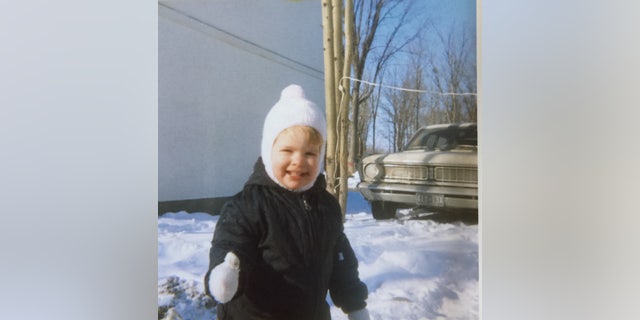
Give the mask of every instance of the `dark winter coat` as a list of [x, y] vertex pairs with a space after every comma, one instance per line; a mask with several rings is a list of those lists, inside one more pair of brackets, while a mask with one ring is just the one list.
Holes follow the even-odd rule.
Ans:
[[209, 269], [205, 278], [205, 291], [209, 293], [208, 278], [212, 269], [223, 261], [227, 252], [232, 251], [240, 258], [240, 280], [238, 292], [231, 301], [217, 306], [218, 319], [274, 319], [283, 320], [330, 319], [329, 307], [326, 301], [327, 291], [331, 294], [332, 302], [346, 313], [364, 308], [367, 295], [366, 285], [359, 280], [357, 268], [358, 263], [352, 248], [344, 233], [341, 212], [337, 200], [325, 190], [326, 184], [324, 176], [320, 176], [312, 188], [300, 193], [289, 191], [273, 182], [266, 173], [262, 161], [258, 159], [253, 173], [242, 190], [224, 205], [213, 235]]

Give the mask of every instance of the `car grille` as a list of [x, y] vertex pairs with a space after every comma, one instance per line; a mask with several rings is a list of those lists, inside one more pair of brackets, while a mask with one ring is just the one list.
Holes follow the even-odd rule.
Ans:
[[442, 167], [434, 167], [434, 180], [441, 182], [469, 183], [478, 183], [478, 178], [477, 169], [473, 168]]
[[432, 181], [450, 183], [472, 183], [477, 184], [478, 180], [477, 168], [451, 167], [433, 167], [415, 166], [393, 165], [384, 165], [384, 176], [383, 180], [394, 181], [402, 180], [419, 181], [431, 180]]
[[421, 166], [397, 166], [385, 166], [385, 179], [389, 179], [396, 180], [398, 179], [403, 180], [405, 179], [410, 180], [427, 180], [429, 176], [428, 175], [428, 168]]

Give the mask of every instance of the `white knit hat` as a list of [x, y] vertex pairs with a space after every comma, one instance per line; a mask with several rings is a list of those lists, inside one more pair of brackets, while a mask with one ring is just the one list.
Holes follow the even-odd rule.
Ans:
[[[262, 159], [267, 173], [272, 180], [282, 186], [274, 176], [271, 159], [271, 153], [273, 145], [278, 135], [285, 129], [295, 126], [308, 126], [313, 128], [319, 132], [323, 139], [323, 145], [321, 146], [320, 159], [318, 170], [315, 174], [316, 179], [322, 171], [324, 162], [326, 134], [326, 121], [324, 115], [317, 107], [314, 103], [306, 99], [303, 88], [298, 85], [292, 84], [282, 90], [280, 99], [271, 109], [267, 115], [264, 123], [261, 150]], [[312, 187], [315, 182], [315, 178], [310, 184], [292, 191], [302, 191], [307, 190]]]

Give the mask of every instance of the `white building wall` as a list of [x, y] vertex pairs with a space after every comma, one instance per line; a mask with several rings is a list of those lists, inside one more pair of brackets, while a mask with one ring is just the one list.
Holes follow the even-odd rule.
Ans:
[[321, 16], [320, 1], [313, 0], [298, 2], [279, 0], [215, 0], [203, 1], [181, 0], [159, 2], [158, 59], [159, 89], [158, 158], [159, 201], [167, 201], [231, 196], [241, 189], [258, 157], [263, 119], [273, 104], [278, 100], [281, 89], [294, 82], [305, 87], [308, 97], [324, 109], [324, 95]]

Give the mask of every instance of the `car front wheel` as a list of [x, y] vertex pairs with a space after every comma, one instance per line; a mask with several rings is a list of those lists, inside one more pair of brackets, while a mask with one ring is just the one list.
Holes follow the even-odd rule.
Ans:
[[390, 202], [380, 201], [372, 201], [371, 204], [372, 213], [373, 217], [377, 220], [385, 220], [392, 219], [396, 218], [396, 210], [398, 209], [398, 205], [394, 203]]

